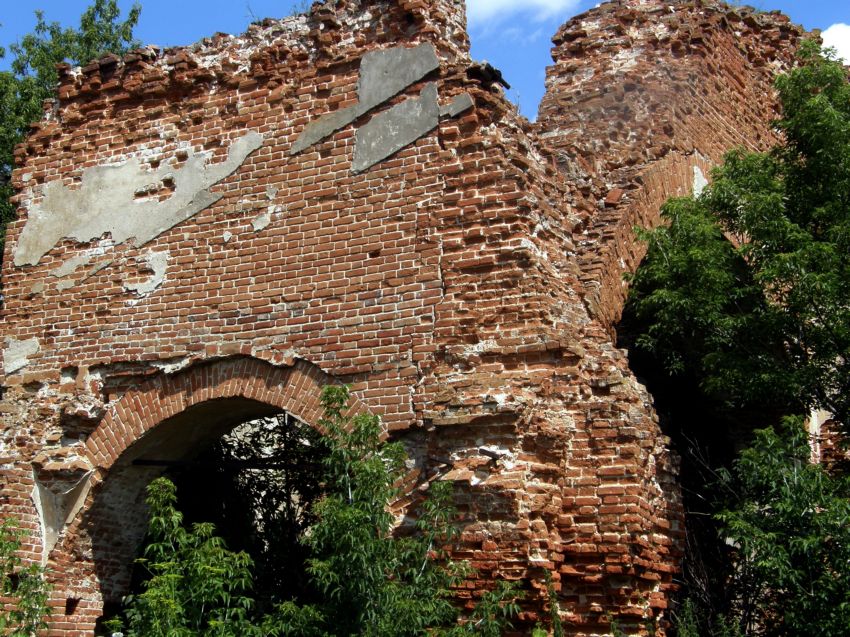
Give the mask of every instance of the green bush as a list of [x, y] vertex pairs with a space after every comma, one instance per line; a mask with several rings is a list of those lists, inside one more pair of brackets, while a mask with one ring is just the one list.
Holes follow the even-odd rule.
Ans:
[[5, 610], [0, 605], [0, 634], [9, 637], [29, 637], [36, 634], [39, 629], [46, 627], [45, 618], [49, 613], [48, 600], [49, 589], [45, 581], [43, 569], [34, 564], [24, 567], [18, 553], [21, 547], [21, 539], [24, 534], [16, 525], [14, 520], [8, 519], [0, 523], [0, 595], [10, 600]]
[[[151, 511], [148, 544], [141, 562], [149, 574], [142, 593], [128, 597], [125, 612], [128, 637], [233, 636], [338, 636], [358, 635], [382, 637], [429, 634], [453, 637], [472, 635], [499, 637], [518, 610], [516, 585], [503, 582], [482, 596], [467, 618], [459, 619], [459, 610], [452, 600], [452, 589], [470, 573], [465, 564], [452, 563], [446, 549], [456, 537], [450, 483], [432, 483], [429, 496], [419, 507], [416, 532], [401, 536], [393, 533], [397, 522], [389, 507], [401, 494], [399, 485], [406, 472], [404, 451], [400, 444], [383, 441], [379, 418], [366, 414], [345, 416], [349, 395], [346, 387], [326, 387], [321, 397], [325, 415], [320, 424], [329, 448], [323, 462], [324, 495], [314, 506], [315, 522], [301, 537], [308, 550], [307, 570], [313, 590], [307, 603], [296, 599], [282, 603], [270, 613], [253, 613], [252, 560], [248, 554], [229, 551], [210, 524], [196, 524], [188, 531], [176, 506], [175, 486], [164, 477], [149, 484], [147, 502]], [[114, 619], [107, 627], [118, 631], [123, 622]]]

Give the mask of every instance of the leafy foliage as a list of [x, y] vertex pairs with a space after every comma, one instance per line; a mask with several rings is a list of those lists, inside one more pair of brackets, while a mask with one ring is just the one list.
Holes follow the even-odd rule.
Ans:
[[151, 514], [147, 544], [142, 561], [150, 574], [143, 593], [129, 598], [126, 613], [130, 637], [152, 637], [260, 635], [259, 628], [249, 621], [248, 614], [254, 603], [250, 596], [252, 559], [245, 552], [230, 552], [215, 534], [214, 525], [206, 523], [194, 524], [189, 531], [184, 527], [182, 514], [175, 508], [177, 499], [175, 486], [167, 478], [157, 478], [147, 487], [147, 501]]
[[777, 431], [770, 429], [758, 431], [752, 446], [744, 451], [730, 472], [723, 472], [721, 486], [732, 494], [726, 506], [718, 515], [723, 533], [732, 549], [736, 568], [731, 584], [735, 589], [734, 597], [737, 601], [735, 616], [743, 634], [832, 636], [845, 634], [850, 623], [850, 498], [850, 479], [846, 476], [830, 476], [823, 467], [809, 462], [811, 453], [802, 419], [788, 417]]
[[[670, 413], [678, 413], [675, 430], [695, 437], [683, 455], [695, 464], [684, 473], [716, 475], [712, 483], [692, 478], [688, 484], [697, 491], [686, 495], [689, 511], [712, 510], [704, 520], [688, 520], [689, 540], [703, 549], [702, 562], [690, 570], [701, 578], [677, 614], [677, 630], [681, 636], [798, 635], [841, 635], [850, 627], [850, 580], [847, 571], [850, 547], [848, 478], [812, 464], [802, 414], [813, 408], [829, 410], [850, 433], [850, 87], [846, 70], [812, 41], [800, 48], [800, 65], [775, 82], [784, 112], [776, 125], [784, 141], [767, 153], [730, 152], [701, 196], [673, 199], [661, 211], [669, 225], [640, 234], [649, 244], [648, 256], [634, 277], [628, 310], [643, 324], [636, 344], [676, 379], [677, 387], [699, 384], [699, 403], [710, 416], [671, 400]], [[757, 420], [777, 427], [759, 430], [729, 470], [719, 470], [699, 452], [716, 447], [724, 424], [739, 428], [728, 437], [740, 439]], [[712, 545], [706, 531], [715, 532], [719, 541]], [[703, 422], [702, 431], [690, 426], [691, 422]]]
[[379, 418], [366, 414], [346, 416], [349, 395], [346, 387], [326, 387], [321, 397], [325, 415], [320, 424], [327, 446], [320, 472], [324, 496], [313, 504], [312, 523], [300, 536], [308, 552], [307, 571], [314, 594], [283, 602], [270, 612], [256, 613], [252, 590], [253, 561], [247, 553], [228, 551], [210, 523], [196, 523], [187, 531], [178, 508], [174, 484], [162, 477], [149, 485], [147, 502], [151, 510], [149, 541], [142, 560], [150, 575], [141, 594], [129, 598], [126, 613], [130, 637], [271, 635], [304, 636], [359, 635], [381, 637], [429, 634], [456, 637], [471, 635], [499, 637], [518, 611], [516, 586], [504, 582], [482, 596], [463, 623], [458, 623], [459, 610], [452, 604], [451, 589], [469, 573], [465, 565], [452, 563], [445, 548], [456, 535], [450, 483], [436, 483], [420, 508], [415, 531], [399, 537], [390, 504], [399, 498], [401, 479], [406, 472], [404, 450], [400, 444], [383, 441]]
[[29, 637], [46, 626], [45, 619], [49, 612], [48, 601], [48, 587], [44, 579], [43, 569], [33, 564], [22, 568], [22, 561], [18, 555], [20, 549], [23, 532], [17, 528], [14, 520], [8, 519], [0, 523], [0, 596], [9, 601], [8, 610], [0, 609], [0, 635], [11, 637]]
[[187, 521], [211, 521], [231, 549], [248, 552], [256, 562], [253, 572], [258, 610], [267, 611], [279, 603], [293, 598], [308, 599], [312, 591], [305, 569], [308, 549], [300, 540], [316, 519], [313, 504], [321, 498], [323, 491], [322, 458], [328, 454], [326, 439], [312, 427], [287, 414], [245, 422], [225, 436], [208, 451], [170, 475], [178, 490], [178, 506]]
[[395, 518], [387, 505], [400, 497], [399, 484], [406, 471], [404, 451], [400, 443], [381, 442], [381, 427], [378, 418], [365, 413], [349, 418], [345, 414], [349, 396], [346, 387], [326, 387], [321, 398], [326, 415], [319, 425], [329, 438], [331, 451], [325, 460], [327, 496], [317, 504], [317, 522], [303, 539], [312, 552], [307, 568], [322, 597], [320, 603], [300, 606], [293, 603], [282, 606], [282, 635], [342, 635], [405, 636], [431, 632], [448, 635], [500, 635], [510, 617], [517, 612], [515, 588], [505, 583], [482, 597], [467, 622], [456, 626], [458, 612], [449, 598], [451, 587], [460, 582], [467, 569], [450, 562], [444, 548], [455, 536], [449, 483], [434, 483], [416, 521], [417, 533], [402, 537], [394, 537]]
[[733, 151], [713, 174], [713, 182], [699, 198], [671, 199], [661, 213], [670, 225], [641, 234], [650, 243], [647, 258], [634, 277], [631, 307], [647, 326], [637, 345], [653, 352], [672, 374], [693, 373], [706, 392], [729, 408], [761, 407], [789, 415], [814, 406], [831, 411], [846, 427], [850, 426], [850, 211], [850, 85], [843, 67], [818, 49], [812, 42], [801, 48], [801, 65], [776, 81], [784, 113], [777, 125], [786, 142], [765, 154]]
[[12, 194], [10, 178], [14, 162], [14, 147], [23, 140], [31, 123], [41, 119], [43, 101], [53, 95], [58, 81], [57, 63], [84, 64], [107, 53], [121, 54], [138, 45], [131, 33], [139, 18], [141, 6], [134, 3], [125, 21], [119, 21], [120, 11], [116, 0], [95, 0], [81, 15], [79, 29], [63, 28], [56, 22], [47, 23], [42, 11], [35, 11], [37, 22], [33, 32], [23, 37], [21, 41], [10, 46], [12, 56], [11, 71], [0, 71], [0, 249], [7, 225], [15, 216], [15, 210], [9, 199]]

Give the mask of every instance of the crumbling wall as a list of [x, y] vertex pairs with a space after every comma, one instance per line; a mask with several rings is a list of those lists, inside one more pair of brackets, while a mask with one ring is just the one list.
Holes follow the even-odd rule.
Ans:
[[[653, 118], [604, 120], [606, 74], [587, 100], [569, 86], [578, 67], [558, 56], [538, 126], [523, 120], [499, 90], [471, 76], [463, 4], [458, 0], [337, 0], [315, 5], [309, 15], [254, 25], [241, 37], [215, 36], [192, 47], [162, 51], [148, 48], [62, 72], [59, 95], [16, 156], [19, 218], [9, 229], [4, 266], [4, 390], [0, 436], [1, 507], [34, 533], [26, 555], [49, 565], [54, 581], [52, 635], [89, 635], [105, 601], [115, 601], [126, 591], [130, 561], [145, 521], [140, 486], [156, 472], [131, 462], [152, 453], [183, 458], [245, 419], [287, 409], [316, 425], [316, 400], [321, 383], [349, 382], [359, 405], [380, 415], [392, 435], [406, 440], [415, 461], [409, 482], [424, 489], [432, 480], [451, 480], [464, 518], [457, 558], [469, 560], [478, 573], [457, 597], [467, 600], [499, 578], [519, 579], [528, 591], [519, 624], [531, 627], [545, 607], [544, 572], [552, 573], [568, 635], [609, 633], [612, 617], [627, 632], [643, 635], [650, 620], [662, 628], [682, 543], [676, 465], [646, 393], [611, 340], [610, 325], [622, 287], [589, 266], [593, 240], [604, 264], [638, 249], [621, 232], [639, 195], [647, 217], [658, 193], [640, 183], [674, 148], [622, 165], [621, 152], [660, 145]], [[619, 56], [604, 27], [569, 40], [567, 26], [557, 41], [584, 42], [605, 60]], [[604, 7], [591, 14], [611, 26], [657, 4], [642, 2], [624, 10]], [[634, 126], [620, 144], [593, 146], [593, 139], [611, 140], [608, 128]], [[696, 154], [684, 128], [674, 152]], [[605, 199], [618, 215], [597, 212]]]
[[541, 138], [555, 150], [561, 171], [575, 184], [583, 215], [576, 239], [588, 304], [593, 314], [610, 327], [619, 320], [627, 289], [622, 274], [634, 271], [645, 251], [634, 239], [633, 227], [656, 226], [660, 206], [669, 196], [686, 195], [700, 189], [725, 152], [737, 146], [761, 152], [777, 141], [771, 125], [778, 114], [773, 85], [775, 75], [791, 67], [803, 30], [783, 15], [709, 0], [665, 2], [628, 0], [602, 5], [568, 21], [553, 38], [553, 66], [547, 70], [547, 92], [540, 105], [538, 122]]

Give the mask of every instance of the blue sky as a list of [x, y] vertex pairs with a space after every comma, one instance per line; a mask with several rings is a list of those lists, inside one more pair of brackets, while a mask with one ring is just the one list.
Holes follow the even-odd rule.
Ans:
[[[595, 6], [598, 0], [467, 0], [473, 57], [487, 60], [502, 71], [512, 88], [508, 93], [509, 99], [519, 103], [524, 114], [533, 119], [543, 91], [543, 81], [546, 65], [551, 63], [550, 39], [560, 25], [570, 17]], [[142, 0], [143, 11], [135, 35], [144, 42], [165, 46], [190, 44], [217, 31], [239, 34], [256, 18], [286, 16], [305, 2], [289, 0]], [[850, 0], [750, 0], [749, 4], [760, 10], [780, 9], [806, 28], [827, 30], [833, 45], [838, 46], [850, 63]], [[0, 45], [7, 45], [31, 30], [35, 22], [33, 10], [41, 8], [47, 19], [71, 26], [78, 24], [78, 17], [91, 0], [4, 0], [0, 15]], [[119, 4], [126, 12], [133, 0], [119, 0]], [[5, 68], [9, 62], [0, 60], [0, 69]]]

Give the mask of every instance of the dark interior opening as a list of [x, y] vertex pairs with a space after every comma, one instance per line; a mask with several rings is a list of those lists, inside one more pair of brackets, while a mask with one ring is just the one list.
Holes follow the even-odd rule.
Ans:
[[308, 601], [312, 594], [305, 571], [306, 553], [299, 540], [314, 521], [312, 505], [322, 494], [322, 461], [328, 452], [323, 437], [315, 429], [286, 413], [275, 416], [249, 421], [239, 425], [189, 461], [171, 466], [165, 474], [177, 485], [178, 504], [187, 525], [197, 522], [214, 522], [218, 535], [222, 536], [230, 550], [248, 552], [254, 560], [254, 592], [261, 611], [287, 600]]
[[673, 449], [681, 459], [679, 479], [685, 514], [686, 543], [678, 597], [681, 601], [691, 596], [701, 607], [726, 612], [730, 600], [726, 598], [726, 575], [733, 567], [713, 516], [720, 496], [714, 488], [718, 481], [718, 470], [730, 467], [740, 450], [749, 444], [754, 430], [777, 424], [782, 412], [767, 407], [745, 411], [737, 408], [734, 413], [703, 392], [697, 378], [686, 373], [671, 376], [659, 360], [650, 353], [636, 346], [637, 336], [646, 329], [627, 304], [617, 330], [617, 347], [628, 351], [629, 365], [636, 377], [650, 391], [662, 430], [671, 440]]
[[313, 522], [312, 505], [322, 494], [322, 462], [328, 452], [323, 436], [311, 426], [284, 412], [278, 413], [267, 405], [241, 399], [204, 402], [158, 425], [128, 451], [98, 495], [99, 516], [93, 516], [100, 528], [93, 533], [98, 564], [103, 574], [101, 580], [113, 584], [105, 597], [104, 614], [99, 622], [98, 634], [104, 634], [103, 622], [122, 613], [121, 599], [128, 593], [140, 593], [149, 573], [133, 560], [143, 552], [148, 517], [144, 503], [144, 487], [160, 474], [170, 478], [177, 487], [178, 505], [187, 527], [197, 522], [212, 522], [230, 550], [248, 552], [254, 561], [252, 594], [261, 613], [288, 599], [308, 604], [314, 598], [305, 570], [305, 553], [299, 540]]

